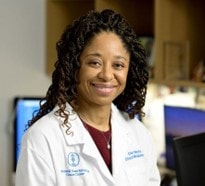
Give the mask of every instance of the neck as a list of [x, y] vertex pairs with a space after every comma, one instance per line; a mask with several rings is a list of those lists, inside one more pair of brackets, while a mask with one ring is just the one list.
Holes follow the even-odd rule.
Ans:
[[74, 109], [76, 110], [76, 111], [80, 118], [89, 125], [99, 130], [104, 131], [108, 131], [110, 128], [110, 117], [111, 107], [109, 106], [94, 106], [84, 105], [80, 105]]

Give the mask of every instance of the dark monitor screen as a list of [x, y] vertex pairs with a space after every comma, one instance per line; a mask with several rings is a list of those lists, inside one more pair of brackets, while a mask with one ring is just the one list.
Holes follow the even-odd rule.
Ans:
[[164, 112], [165, 132], [165, 149], [166, 167], [170, 169], [175, 169], [173, 151], [173, 138], [178, 137], [186, 136], [203, 132], [205, 132], [205, 110], [203, 110], [191, 108], [184, 107], [172, 106], [165, 105], [164, 108]]
[[41, 98], [37, 97], [21, 97], [23, 98], [18, 97], [14, 99], [15, 116], [14, 125], [14, 172], [16, 169], [16, 165], [19, 157], [19, 153], [20, 151], [22, 138], [27, 126], [29, 120], [31, 120], [33, 115], [40, 107], [40, 102]]

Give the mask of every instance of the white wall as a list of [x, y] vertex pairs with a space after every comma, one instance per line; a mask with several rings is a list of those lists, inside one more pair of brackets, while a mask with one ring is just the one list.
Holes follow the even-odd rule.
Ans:
[[50, 83], [50, 77], [47, 76], [45, 72], [45, 25], [45, 0], [0, 0], [0, 186], [11, 186], [12, 160], [13, 156], [12, 143], [13, 138], [11, 129], [12, 119], [12, 101], [15, 96], [40, 96], [44, 95]]

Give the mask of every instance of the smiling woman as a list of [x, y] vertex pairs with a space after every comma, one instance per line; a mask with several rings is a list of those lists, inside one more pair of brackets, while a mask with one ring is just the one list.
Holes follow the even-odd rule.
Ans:
[[36, 185], [63, 186], [73, 185], [84, 186], [94, 186], [98, 185], [103, 186], [131, 186], [135, 185], [142, 186], [159, 186], [160, 182], [159, 173], [157, 168], [154, 148], [150, 134], [140, 121], [135, 116], [143, 116], [142, 108], [145, 104], [146, 88], [148, 80], [148, 75], [145, 52], [144, 48], [141, 46], [135, 33], [126, 20], [120, 15], [111, 10], [104, 10], [101, 12], [91, 11], [76, 20], [66, 28], [57, 44], [57, 49], [58, 57], [52, 77], [52, 83], [49, 88], [38, 113], [28, 123], [29, 128], [26, 132], [22, 142], [20, 156], [17, 167], [16, 176], [16, 186], [32, 186]]

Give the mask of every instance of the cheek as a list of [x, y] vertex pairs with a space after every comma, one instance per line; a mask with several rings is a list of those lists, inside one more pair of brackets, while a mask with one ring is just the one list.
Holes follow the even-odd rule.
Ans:
[[95, 71], [90, 70], [86, 69], [84, 69], [82, 68], [79, 72], [78, 79], [80, 83], [83, 82], [81, 83], [86, 82], [92, 79], [95, 75]]
[[122, 84], [126, 84], [128, 72], [126, 71], [118, 75], [118, 79], [121, 83]]
[[87, 73], [88, 72], [81, 67], [78, 74], [78, 80], [81, 82], [84, 80], [87, 75], [86, 76]]

